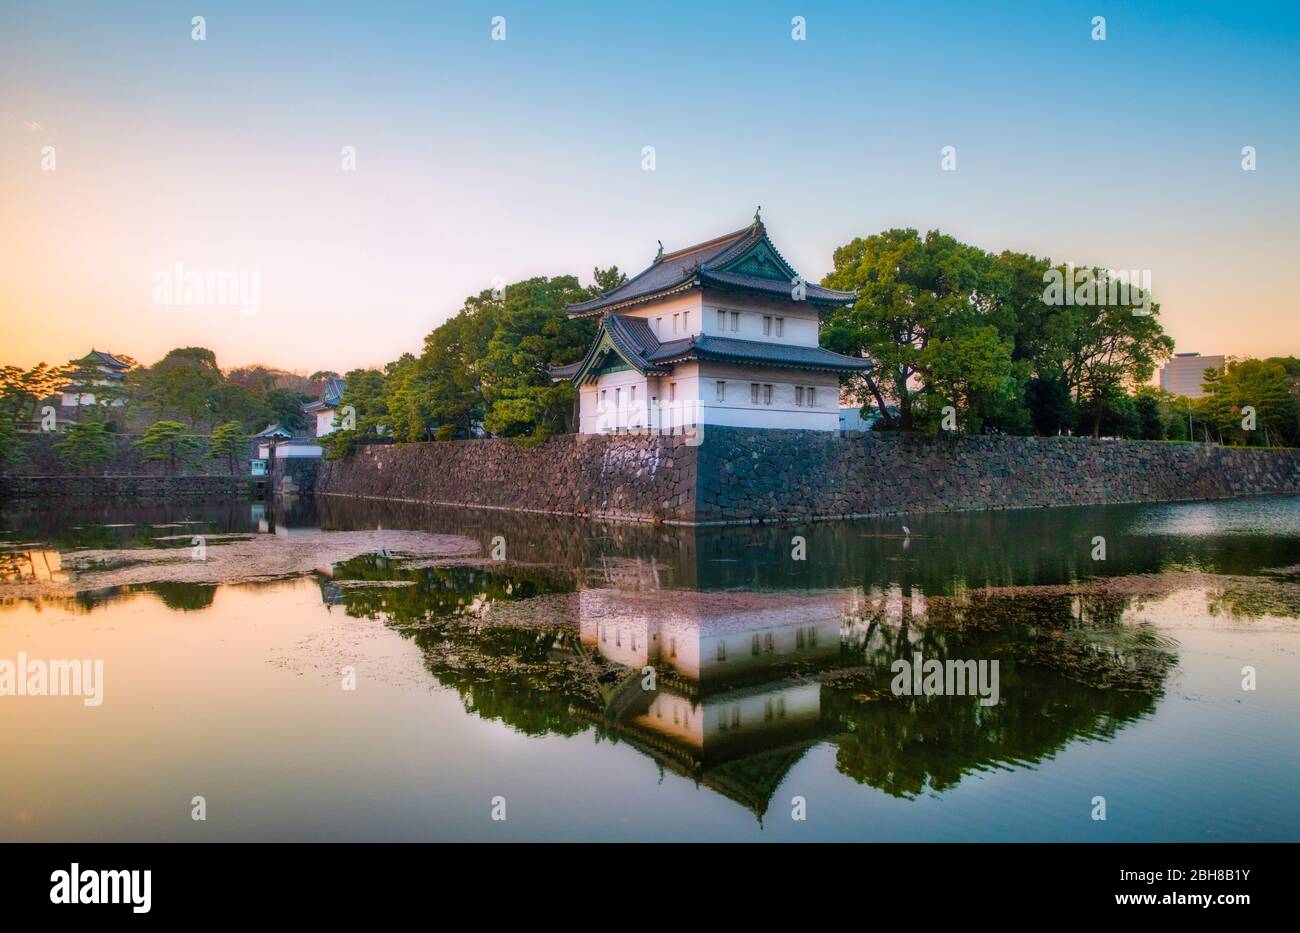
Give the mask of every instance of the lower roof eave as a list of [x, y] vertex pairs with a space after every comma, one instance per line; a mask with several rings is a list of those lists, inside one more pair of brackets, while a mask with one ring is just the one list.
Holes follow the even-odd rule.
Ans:
[[765, 368], [790, 369], [808, 371], [830, 372], [840, 374], [850, 374], [867, 371], [873, 367], [869, 362], [863, 365], [848, 364], [844, 365], [814, 364], [798, 362], [781, 362], [755, 359], [744, 357], [728, 357], [713, 355], [704, 356], [692, 354], [669, 360], [663, 361], [671, 365], [687, 362], [711, 362]]

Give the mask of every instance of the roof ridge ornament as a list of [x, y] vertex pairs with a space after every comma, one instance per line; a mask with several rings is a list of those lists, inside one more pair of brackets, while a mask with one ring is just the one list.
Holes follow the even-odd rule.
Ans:
[[662, 260], [664, 253], [664, 248], [662, 240], [658, 240], [658, 251], [655, 258], [655, 262], [658, 262]]
[[756, 227], [762, 226], [761, 213], [761, 204], [756, 209], [753, 220], [753, 225]]

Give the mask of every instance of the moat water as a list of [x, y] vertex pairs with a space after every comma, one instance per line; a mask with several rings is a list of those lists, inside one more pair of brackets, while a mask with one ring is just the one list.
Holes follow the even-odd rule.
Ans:
[[[0, 840], [1300, 840], [1300, 498], [1260, 498], [1225, 502], [939, 515], [803, 525], [684, 529], [332, 499], [271, 504], [244, 501], [148, 508], [109, 507], [0, 513], [0, 583], [52, 575], [79, 549], [173, 548], [186, 561], [191, 533], [213, 546], [248, 535], [288, 542], [305, 533], [406, 528], [467, 536], [479, 544], [476, 560], [412, 560], [398, 550], [363, 554], [301, 576], [235, 585], [159, 581], [96, 591], [65, 591], [0, 599], [0, 659], [102, 659], [102, 702], [92, 708], [76, 697], [0, 696]], [[919, 658], [996, 665], [997, 695], [899, 690], [898, 661]]]

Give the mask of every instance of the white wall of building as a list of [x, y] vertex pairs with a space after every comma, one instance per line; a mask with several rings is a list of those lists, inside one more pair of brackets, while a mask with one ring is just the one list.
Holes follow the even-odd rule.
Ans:
[[700, 334], [702, 330], [702, 296], [698, 290], [692, 290], [685, 293], [648, 304], [635, 306], [619, 312], [621, 316], [645, 319], [661, 343]]
[[[646, 429], [662, 430], [697, 425], [832, 431], [839, 430], [839, 383], [834, 374], [777, 368], [711, 363], [675, 366], [673, 376], [645, 378], [632, 369], [601, 375], [596, 383], [580, 387], [580, 429], [582, 433], [606, 433]], [[717, 385], [723, 383], [721, 400]]]
[[[309, 444], [290, 444], [282, 442], [276, 445], [276, 459], [309, 458], [319, 458], [323, 456], [323, 448], [317, 445]], [[265, 460], [269, 458], [270, 448], [269, 443], [260, 443], [258, 449], [258, 459]]]
[[332, 433], [335, 429], [334, 425], [335, 413], [335, 409], [323, 409], [316, 412], [316, 428], [315, 435], [318, 437]]
[[602, 374], [594, 384], [579, 386], [581, 433], [607, 433], [614, 430], [642, 429], [648, 426], [649, 399], [656, 389], [657, 379], [648, 379], [634, 369]]
[[[746, 427], [835, 431], [839, 426], [839, 383], [836, 374], [803, 371], [784, 368], [751, 367], [726, 364], [704, 363], [696, 382], [704, 412], [704, 424]], [[723, 399], [718, 398], [718, 382], [723, 382]], [[754, 386], [758, 387], [757, 403], [754, 399]]]
[[704, 293], [703, 314], [704, 334], [794, 346], [819, 346], [819, 319], [815, 307], [787, 302], [772, 302], [759, 298], [709, 290]]

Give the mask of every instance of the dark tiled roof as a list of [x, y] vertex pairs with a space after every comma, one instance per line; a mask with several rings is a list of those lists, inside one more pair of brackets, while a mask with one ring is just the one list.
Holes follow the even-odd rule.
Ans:
[[570, 379], [575, 376], [583, 361], [579, 361], [571, 364], [549, 367], [548, 372], [553, 381], [562, 381]]
[[[764, 224], [756, 223], [741, 230], [657, 258], [652, 265], [622, 285], [597, 298], [570, 305], [566, 309], [571, 315], [582, 316], [595, 314], [669, 294], [677, 290], [708, 283], [709, 279], [721, 287], [755, 290], [772, 295], [789, 293], [795, 273], [768, 240]], [[775, 277], [752, 275], [725, 267], [743, 259], [749, 251], [763, 243], [762, 258]], [[807, 298], [816, 303], [846, 304], [857, 299], [853, 292], [841, 292], [808, 284]]]
[[345, 381], [341, 378], [328, 378], [322, 391], [321, 400], [328, 406], [335, 406], [341, 401], [345, 388]]
[[336, 408], [340, 403], [345, 390], [345, 379], [332, 377], [327, 379], [322, 389], [319, 399], [315, 401], [302, 406], [303, 412], [313, 412], [328, 409]]
[[573, 380], [585, 375], [611, 344], [622, 359], [641, 373], [666, 372], [673, 364], [693, 360], [703, 360], [809, 369], [837, 372], [853, 372], [869, 369], [873, 364], [870, 359], [848, 357], [823, 348], [701, 335], [661, 343], [654, 335], [646, 320], [611, 313], [603, 319], [596, 337], [583, 360], [566, 366], [549, 368], [549, 374], [554, 381]]
[[116, 369], [125, 370], [130, 367], [126, 364], [110, 354], [92, 349], [88, 355], [82, 359], [84, 361], [106, 366]]
[[[732, 288], [759, 292], [788, 298], [792, 297], [793, 283], [736, 272], [702, 270], [699, 277], [704, 284], [724, 288]], [[856, 300], [856, 296], [852, 293], [834, 290], [812, 283], [804, 283], [804, 300], [812, 304], [844, 304]]]
[[252, 437], [259, 438], [274, 436], [292, 436], [290, 432], [279, 424], [270, 424]]
[[[869, 359], [849, 357], [821, 347], [811, 347], [702, 335], [688, 341], [676, 341], [664, 345], [649, 357], [653, 362], [663, 364], [692, 360], [704, 360], [815, 369], [840, 372], [863, 371], [874, 365]], [[684, 342], [687, 346], [679, 347]]]

